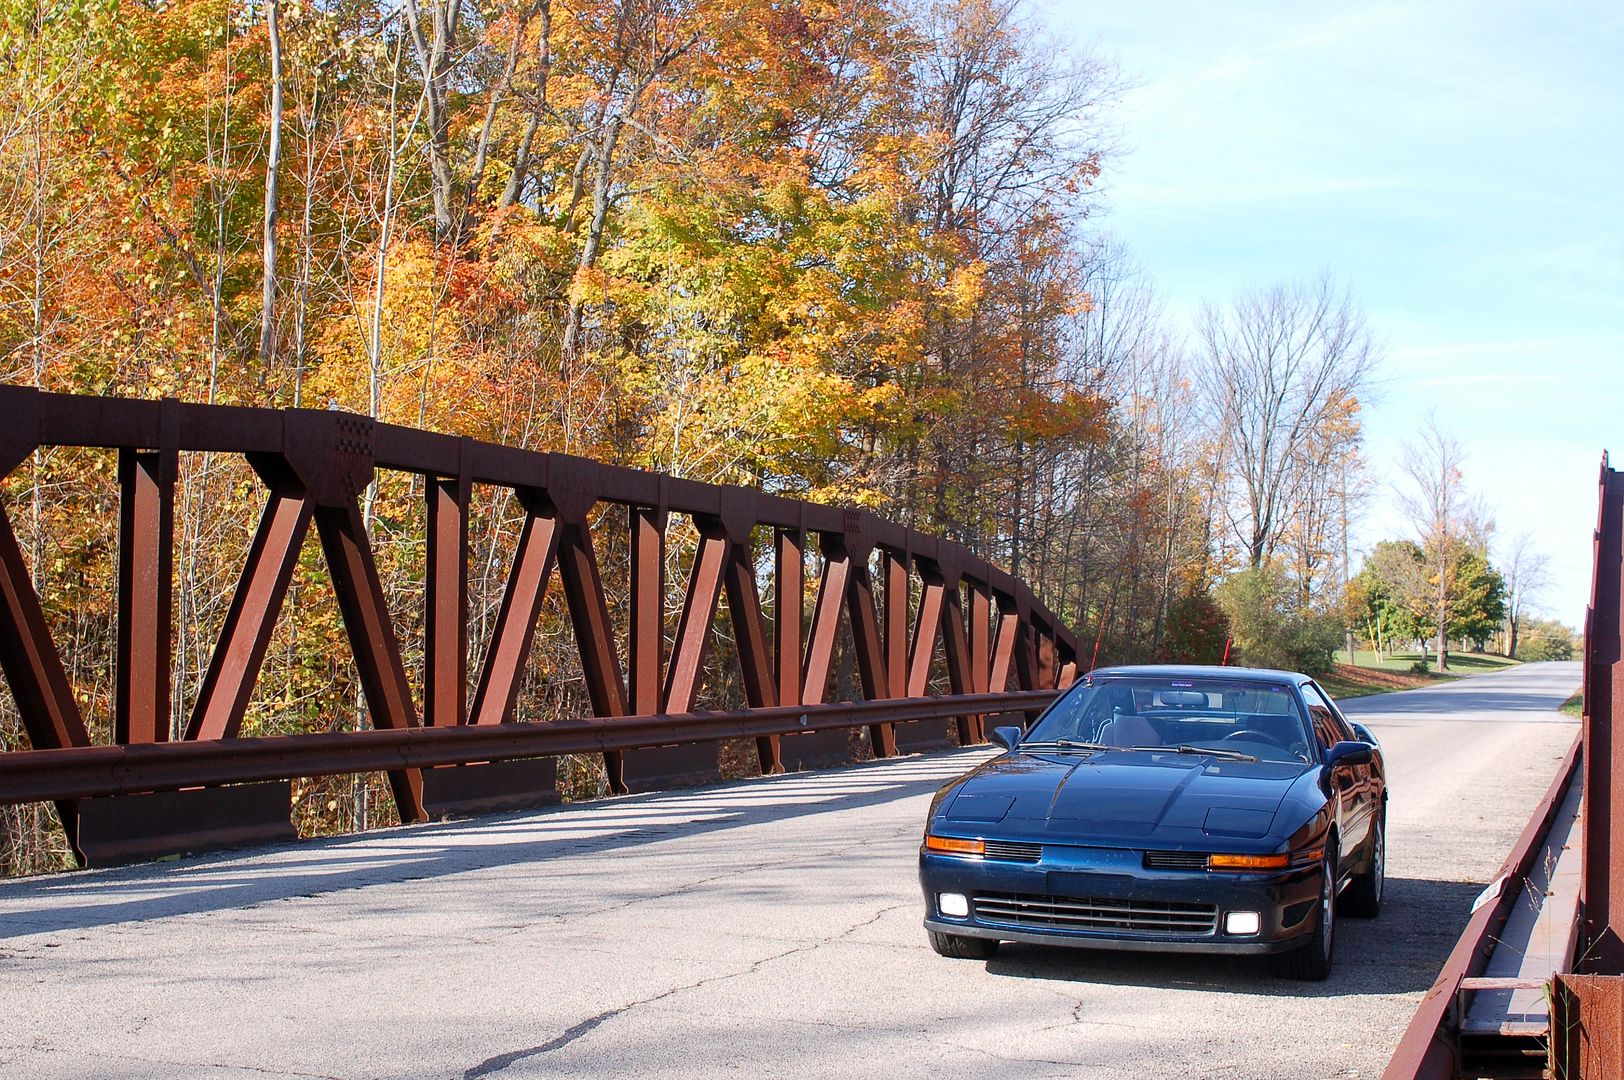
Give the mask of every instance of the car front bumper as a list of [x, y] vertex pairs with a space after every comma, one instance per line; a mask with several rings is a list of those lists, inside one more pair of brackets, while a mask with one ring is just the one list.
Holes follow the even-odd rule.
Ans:
[[[1238, 873], [1197, 870], [1152, 870], [1141, 867], [1137, 851], [1083, 848], [1062, 851], [1046, 846], [1042, 862], [1018, 863], [920, 852], [920, 880], [926, 903], [925, 926], [932, 931], [978, 938], [1101, 949], [1258, 955], [1284, 952], [1303, 945], [1318, 926], [1319, 869], [1311, 866], [1277, 873]], [[1257, 933], [1226, 934], [1227, 917], [1231, 912], [1256, 912], [1260, 921]], [[969, 914], [958, 918], [941, 912], [937, 898], [943, 893], [961, 894], [968, 902]], [[1212, 925], [1200, 928], [1148, 929], [1142, 924], [1164, 919], [1181, 922], [1200, 921], [1209, 910]], [[1134, 911], [1149, 911], [1151, 915], [1135, 917]]]

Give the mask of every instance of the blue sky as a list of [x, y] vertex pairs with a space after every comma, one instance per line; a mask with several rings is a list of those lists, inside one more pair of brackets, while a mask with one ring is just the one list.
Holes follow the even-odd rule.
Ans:
[[1151, 275], [1172, 319], [1185, 323], [1204, 300], [1222, 300], [1242, 288], [1314, 276], [1325, 269], [1353, 289], [1385, 351], [1383, 386], [1367, 417], [1367, 449], [1378, 493], [1356, 542], [1363, 546], [1405, 530], [1391, 498], [1399, 451], [1430, 411], [1466, 448], [1465, 483], [1494, 510], [1501, 540], [1528, 529], [1551, 560], [1553, 582], [1540, 599], [1547, 613], [1579, 627], [1588, 597], [1597, 469], [1603, 448], [1624, 468], [1624, 0], [1527, 4], [1420, 0], [1400, 4], [1077, 2], [1056, 1], [1041, 9], [1057, 34], [1113, 58], [1132, 84], [1115, 113], [1124, 152], [1107, 167], [1107, 208], [1097, 221], [1124, 241]]

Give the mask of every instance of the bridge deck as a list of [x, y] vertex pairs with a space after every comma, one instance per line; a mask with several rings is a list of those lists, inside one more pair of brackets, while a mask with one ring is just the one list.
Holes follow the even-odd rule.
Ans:
[[1534, 869], [1525, 885], [1526, 893], [1514, 907], [1495, 944], [1482, 976], [1486, 980], [1508, 980], [1522, 985], [1472, 990], [1461, 1028], [1463, 1035], [1508, 1035], [1545, 1036], [1549, 1033], [1550, 1003], [1546, 985], [1555, 973], [1570, 971], [1576, 942], [1581, 852], [1582, 778], [1575, 779], [1561, 805]]
[[329, 1076], [333, 1077], [608, 1076], [1376, 1076], [1464, 922], [1469, 906], [1518, 833], [1573, 736], [1573, 722], [1551, 710], [1578, 684], [1578, 665], [1544, 665], [1351, 704], [1384, 740], [1393, 783], [1389, 907], [1379, 921], [1341, 921], [1336, 972], [1326, 984], [1281, 983], [1254, 961], [1005, 948], [988, 964], [939, 959], [925, 945], [913, 860], [930, 793], [987, 751], [970, 751], [452, 824], [424, 826], [249, 853], [0, 883], [0, 1073], [9, 1077]]

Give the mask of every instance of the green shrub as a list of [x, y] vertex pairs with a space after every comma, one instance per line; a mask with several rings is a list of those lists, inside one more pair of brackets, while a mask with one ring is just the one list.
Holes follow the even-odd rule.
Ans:
[[1182, 594], [1169, 605], [1166, 633], [1160, 657], [1164, 662], [1202, 664], [1216, 664], [1221, 662], [1230, 631], [1229, 622], [1224, 612], [1209, 593], [1192, 589]]
[[1279, 668], [1319, 675], [1329, 671], [1343, 636], [1343, 622], [1337, 615], [1302, 605], [1299, 590], [1279, 568], [1269, 566], [1237, 572], [1221, 583], [1214, 595], [1228, 620], [1235, 646], [1234, 659], [1251, 666]]

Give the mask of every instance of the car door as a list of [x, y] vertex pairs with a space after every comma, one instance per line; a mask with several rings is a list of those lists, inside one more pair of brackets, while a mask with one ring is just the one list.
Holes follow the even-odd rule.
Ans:
[[[1372, 803], [1372, 771], [1369, 765], [1343, 765], [1334, 768], [1331, 782], [1340, 804], [1341, 847], [1343, 856], [1363, 845], [1371, 825]], [[1327, 749], [1342, 741], [1357, 741], [1356, 735], [1330, 704], [1328, 699], [1314, 683], [1305, 683], [1301, 689], [1317, 734]]]

